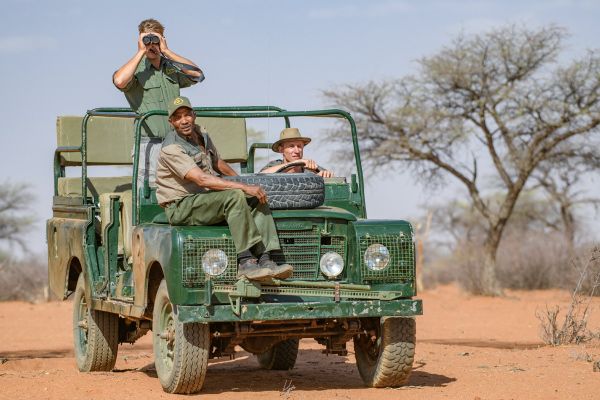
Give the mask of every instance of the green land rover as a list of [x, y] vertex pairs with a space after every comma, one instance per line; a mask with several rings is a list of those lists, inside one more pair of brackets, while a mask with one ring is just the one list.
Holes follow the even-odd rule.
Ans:
[[[201, 390], [210, 358], [234, 356], [237, 345], [256, 356], [260, 367], [272, 370], [286, 370], [294, 368], [301, 338], [314, 338], [328, 354], [347, 355], [346, 342], [353, 340], [356, 363], [364, 383], [370, 387], [391, 387], [405, 384], [411, 372], [415, 348], [415, 316], [422, 314], [422, 303], [416, 296], [414, 234], [411, 224], [402, 220], [367, 220], [363, 178], [356, 127], [351, 116], [342, 110], [288, 111], [275, 107], [196, 107], [197, 123], [206, 127], [224, 160], [239, 165], [242, 177], [262, 177], [253, 173], [256, 149], [271, 148], [269, 143], [247, 143], [246, 120], [253, 118], [268, 118], [289, 127], [291, 118], [336, 118], [347, 126], [348, 139], [353, 145], [356, 169], [347, 177], [323, 178], [320, 206], [284, 208], [272, 210], [282, 250], [276, 257], [294, 266], [293, 277], [261, 284], [238, 278], [235, 248], [227, 225], [203, 226], [170, 226], [147, 179], [140, 188], [137, 180], [141, 126], [147, 118], [165, 117], [167, 112], [153, 111], [139, 116], [124, 108], [93, 109], [83, 117], [67, 116], [57, 117], [57, 146], [54, 159], [54, 181], [53, 216], [47, 222], [49, 283], [53, 293], [63, 299], [74, 296], [73, 326], [76, 361], [80, 371], [109, 371], [114, 368], [119, 343], [133, 343], [148, 331], [152, 331], [155, 367], [164, 391], [172, 393], [192, 393]], [[116, 171], [127, 171], [126, 176], [114, 176]]]

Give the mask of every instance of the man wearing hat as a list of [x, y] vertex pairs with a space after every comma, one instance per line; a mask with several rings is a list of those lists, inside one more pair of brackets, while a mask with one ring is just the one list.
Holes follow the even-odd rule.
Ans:
[[174, 225], [211, 225], [227, 221], [238, 256], [238, 277], [246, 276], [248, 279], [260, 281], [272, 278], [286, 279], [292, 275], [292, 268], [289, 264], [278, 265], [270, 259], [270, 252], [280, 249], [279, 242], [274, 221], [267, 203], [266, 193], [261, 187], [221, 179], [218, 175], [236, 175], [232, 168], [220, 158], [217, 150], [207, 133], [195, 124], [196, 115], [187, 97], [176, 97], [168, 104], [168, 120], [174, 129], [168, 133], [162, 145], [157, 168], [157, 200], [164, 209], [170, 223]]
[[[285, 172], [289, 173], [298, 172], [302, 172], [306, 169], [313, 172], [323, 177], [332, 177], [333, 173], [318, 166], [314, 159], [303, 159], [303, 149], [311, 140], [310, 138], [301, 136], [299, 129], [295, 128], [287, 128], [281, 131], [279, 140], [272, 145], [272, 151], [282, 154], [283, 159], [276, 160], [269, 162], [266, 166], [261, 169], [260, 173], [273, 173], [283, 168], [280, 172]], [[288, 168], [284, 168], [288, 165], [293, 163], [304, 164], [304, 165], [291, 166]]]

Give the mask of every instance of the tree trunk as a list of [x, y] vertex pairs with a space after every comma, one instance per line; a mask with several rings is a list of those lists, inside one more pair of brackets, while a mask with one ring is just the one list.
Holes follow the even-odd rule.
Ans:
[[564, 228], [564, 234], [565, 238], [568, 248], [569, 255], [571, 258], [574, 254], [575, 242], [575, 234], [576, 228], [575, 223], [575, 219], [571, 211], [572, 205], [570, 204], [561, 204], [560, 209], [561, 217], [563, 222]]
[[497, 278], [496, 271], [497, 266], [496, 261], [496, 257], [501, 237], [501, 232], [497, 229], [493, 229], [488, 232], [488, 235], [484, 244], [480, 278], [480, 288], [481, 294], [489, 296], [501, 296], [503, 293], [501, 289]]

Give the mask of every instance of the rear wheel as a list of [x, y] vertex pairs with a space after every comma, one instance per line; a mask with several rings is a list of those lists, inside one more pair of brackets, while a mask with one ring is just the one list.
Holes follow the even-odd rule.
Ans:
[[100, 371], [111, 371], [114, 367], [116, 361], [118, 348], [118, 315], [98, 310], [91, 310], [85, 296], [85, 286], [83, 274], [80, 274], [77, 283], [73, 305], [73, 322], [74, 344], [75, 357], [79, 371], [83, 372]]
[[169, 299], [166, 283], [163, 279], [158, 289], [154, 303], [153, 316], [153, 345], [156, 371], [164, 391], [170, 393], [186, 394], [198, 392], [202, 387], [206, 375], [210, 346], [209, 325], [204, 323], [180, 323], [173, 311], [173, 307]]
[[416, 335], [416, 324], [413, 318], [389, 317], [378, 319], [370, 319], [364, 324], [367, 334], [358, 335], [354, 337], [355, 356], [360, 375], [366, 385], [370, 387], [395, 387], [400, 386], [407, 382], [411, 372], [414, 358]]
[[257, 357], [259, 363], [262, 368], [270, 370], [291, 370], [294, 366], [297, 358], [299, 347], [299, 339], [288, 339], [278, 343], [265, 352], [258, 354]]

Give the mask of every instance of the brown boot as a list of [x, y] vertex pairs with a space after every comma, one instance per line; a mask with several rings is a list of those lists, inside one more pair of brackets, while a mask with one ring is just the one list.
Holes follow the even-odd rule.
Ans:
[[292, 276], [293, 272], [293, 267], [288, 264], [283, 264], [279, 265], [269, 259], [267, 260], [263, 260], [259, 262], [259, 266], [261, 267], [270, 269], [274, 278], [281, 279], [286, 279]]
[[258, 262], [256, 258], [251, 258], [246, 260], [238, 265], [238, 273], [237, 275], [238, 279], [244, 276], [249, 280], [260, 281], [267, 281], [271, 280], [274, 276], [273, 272], [268, 268], [263, 267], [258, 265]]

